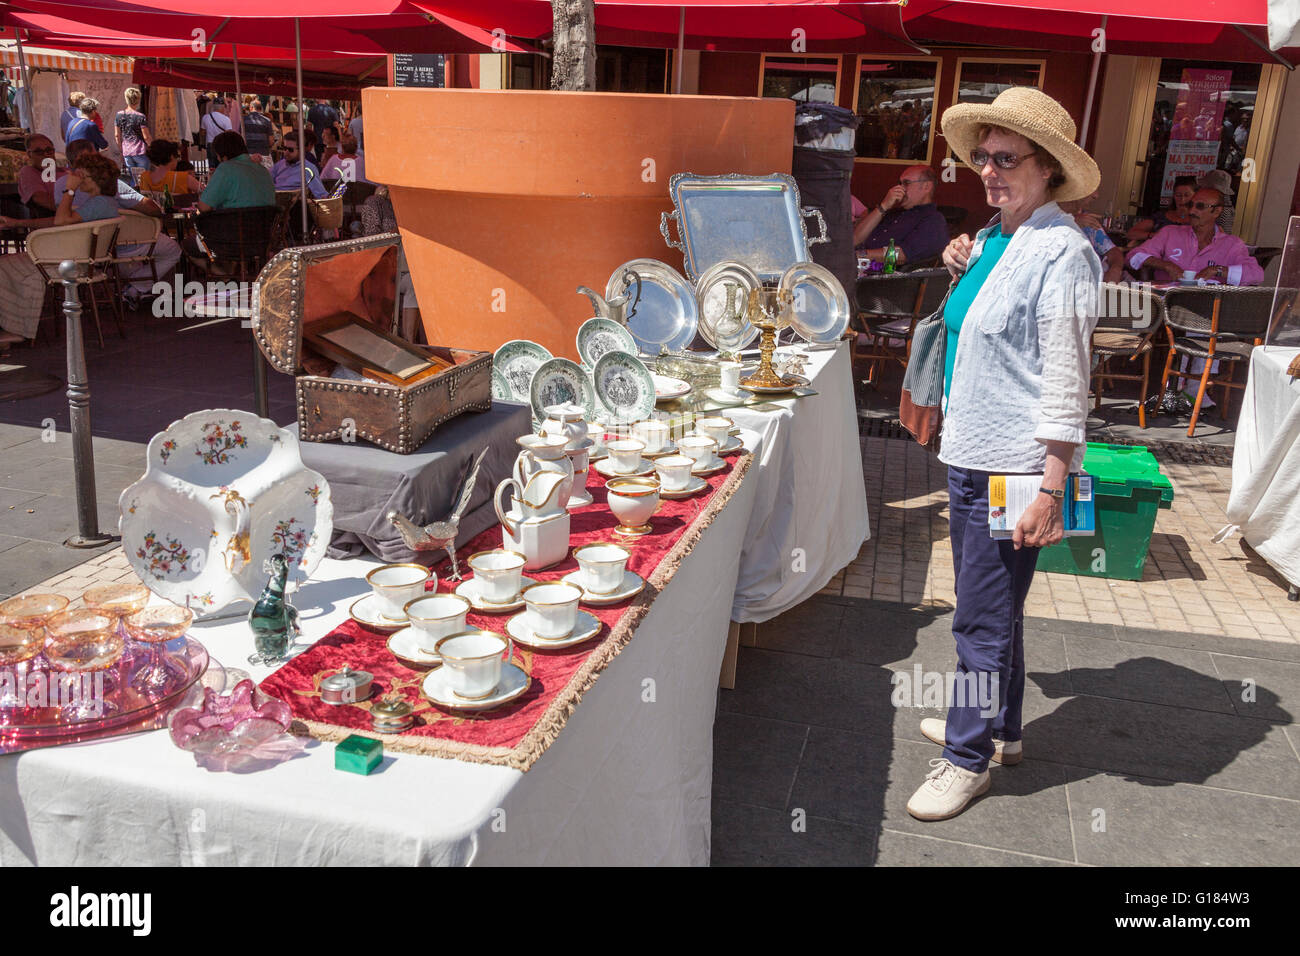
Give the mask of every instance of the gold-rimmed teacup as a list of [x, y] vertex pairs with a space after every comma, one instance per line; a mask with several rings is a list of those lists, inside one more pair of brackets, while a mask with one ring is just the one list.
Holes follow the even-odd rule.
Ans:
[[467, 563], [473, 571], [478, 585], [478, 596], [484, 602], [491, 604], [509, 604], [517, 600], [522, 582], [522, 572], [526, 562], [525, 554], [505, 549], [494, 549], [475, 553], [469, 557]]
[[508, 637], [485, 631], [471, 631], [449, 635], [439, 640], [434, 648], [441, 659], [449, 688], [455, 696], [468, 701], [481, 700], [491, 696], [500, 684], [504, 663], [512, 657], [513, 643]]
[[630, 554], [626, 549], [618, 545], [605, 543], [594, 543], [574, 549], [573, 554], [581, 570], [581, 578], [584, 589], [591, 594], [603, 595], [617, 592], [622, 584]]
[[415, 633], [421, 650], [430, 650], [443, 638], [452, 634], [464, 632], [467, 628], [467, 615], [471, 607], [470, 601], [456, 594], [427, 594], [406, 604], [402, 610]]
[[563, 582], [542, 582], [523, 589], [523, 598], [525, 602], [524, 622], [536, 637], [543, 639], [561, 639], [571, 634], [576, 626], [578, 603], [583, 594], [582, 588]]
[[366, 580], [374, 594], [380, 615], [395, 622], [405, 620], [404, 606], [425, 593], [427, 581], [433, 580], [435, 589], [437, 580], [431, 569], [417, 563], [386, 564], [367, 573]]

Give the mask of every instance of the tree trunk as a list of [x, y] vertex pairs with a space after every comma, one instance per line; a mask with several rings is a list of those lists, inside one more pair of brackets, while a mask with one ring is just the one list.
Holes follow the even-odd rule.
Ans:
[[553, 12], [553, 52], [551, 89], [556, 90], [579, 90], [594, 91], [596, 87], [596, 55], [594, 9], [594, 0], [551, 0]]

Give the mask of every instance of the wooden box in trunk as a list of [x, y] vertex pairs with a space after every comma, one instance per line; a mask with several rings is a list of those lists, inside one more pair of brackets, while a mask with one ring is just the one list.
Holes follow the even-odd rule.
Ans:
[[395, 326], [398, 235], [386, 235], [282, 250], [260, 272], [254, 289], [252, 326], [257, 344], [273, 368], [296, 376], [296, 400], [300, 439], [307, 441], [363, 439], [390, 451], [407, 455], [419, 448], [440, 424], [466, 411], [490, 410], [492, 353], [411, 344], [388, 331]]

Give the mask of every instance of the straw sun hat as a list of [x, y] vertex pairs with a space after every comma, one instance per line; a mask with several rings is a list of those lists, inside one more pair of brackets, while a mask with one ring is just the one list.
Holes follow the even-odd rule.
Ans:
[[941, 129], [949, 145], [960, 159], [970, 165], [970, 152], [979, 145], [979, 129], [985, 125], [998, 126], [1018, 133], [1044, 149], [1060, 163], [1066, 180], [1051, 196], [1057, 202], [1086, 198], [1099, 187], [1100, 171], [1094, 160], [1081, 148], [1075, 144], [1076, 126], [1066, 110], [1056, 101], [1035, 87], [1013, 87], [1001, 92], [991, 104], [957, 104], [946, 110], [941, 118]]

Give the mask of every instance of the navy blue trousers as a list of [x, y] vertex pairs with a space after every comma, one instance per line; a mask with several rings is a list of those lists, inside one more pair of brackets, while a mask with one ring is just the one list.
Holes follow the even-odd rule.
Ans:
[[945, 757], [958, 767], [983, 773], [994, 752], [993, 740], [1020, 741], [1025, 678], [1023, 638], [1023, 608], [1037, 562], [1039, 549], [1026, 547], [1016, 550], [1010, 540], [991, 539], [988, 527], [988, 473], [949, 466], [950, 532], [954, 561], [957, 603], [952, 624], [958, 659], [957, 678], [947, 716]]

